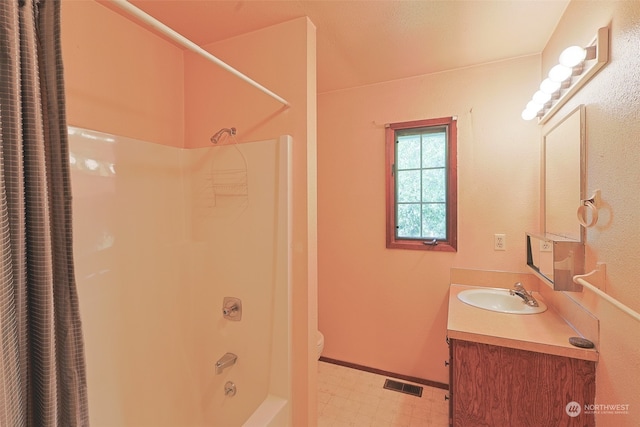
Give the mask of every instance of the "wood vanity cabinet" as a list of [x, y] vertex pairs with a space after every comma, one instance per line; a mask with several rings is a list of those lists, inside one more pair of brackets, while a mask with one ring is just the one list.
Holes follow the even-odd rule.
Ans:
[[[595, 426], [595, 415], [585, 413], [583, 405], [594, 403], [595, 395], [595, 362], [455, 339], [450, 339], [450, 392], [450, 425], [457, 427], [503, 426], [507, 427], [528, 426], [534, 427], [585, 426]], [[581, 413], [575, 417], [570, 417], [565, 409], [571, 401], [580, 404]]]

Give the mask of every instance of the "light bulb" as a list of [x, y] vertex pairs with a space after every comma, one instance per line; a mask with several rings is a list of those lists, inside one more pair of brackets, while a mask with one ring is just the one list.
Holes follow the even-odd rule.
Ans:
[[530, 101], [526, 106], [526, 109], [534, 112], [537, 113], [542, 110], [543, 106], [543, 105], [538, 103], [534, 101]]
[[549, 78], [554, 81], [558, 82], [562, 82], [571, 77], [572, 69], [563, 65], [559, 64], [551, 69], [549, 73]]
[[521, 115], [522, 119], [527, 120], [527, 121], [531, 120], [537, 116], [537, 113], [538, 112], [527, 109], [525, 109], [522, 113]]
[[559, 58], [559, 63], [567, 67], [575, 67], [586, 59], [587, 50], [579, 46], [572, 46], [565, 49], [561, 54]]
[[540, 90], [545, 93], [552, 94], [556, 92], [556, 91], [560, 89], [561, 83], [556, 81], [554, 81], [549, 78], [548, 78], [544, 80], [543, 80], [540, 86]]
[[533, 101], [539, 104], [546, 104], [551, 98], [551, 94], [538, 90], [533, 96]]

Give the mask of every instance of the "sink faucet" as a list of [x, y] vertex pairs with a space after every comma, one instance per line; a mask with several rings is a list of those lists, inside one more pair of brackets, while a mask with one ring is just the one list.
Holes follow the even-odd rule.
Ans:
[[522, 298], [524, 303], [530, 306], [534, 307], [538, 307], [538, 302], [533, 296], [532, 292], [526, 290], [520, 281], [514, 284], [514, 288], [509, 291], [510, 295], [516, 295]]
[[216, 363], [215, 365], [216, 369], [216, 374], [221, 374], [225, 368], [226, 368], [236, 363], [237, 359], [236, 355], [232, 353], [227, 353], [221, 357]]

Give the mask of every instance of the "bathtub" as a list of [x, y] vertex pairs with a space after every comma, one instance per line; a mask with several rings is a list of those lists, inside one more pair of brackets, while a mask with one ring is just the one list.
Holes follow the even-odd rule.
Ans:
[[268, 395], [267, 397], [250, 417], [242, 426], [245, 427], [288, 427], [289, 425], [290, 414], [288, 402], [286, 399], [272, 395]]

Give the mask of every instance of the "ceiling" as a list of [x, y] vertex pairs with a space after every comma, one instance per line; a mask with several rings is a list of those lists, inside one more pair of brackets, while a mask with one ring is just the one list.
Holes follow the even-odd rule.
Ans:
[[549, 39], [570, 0], [323, 0], [319, 1], [297, 0], [274, 1], [262, 0], [130, 0], [131, 3], [201, 46], [307, 15], [317, 28], [317, 88], [319, 93], [442, 71], [540, 53]]

